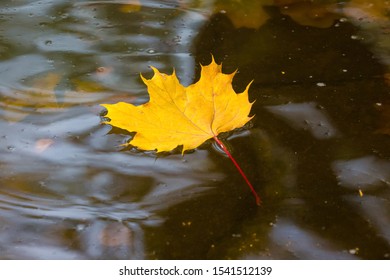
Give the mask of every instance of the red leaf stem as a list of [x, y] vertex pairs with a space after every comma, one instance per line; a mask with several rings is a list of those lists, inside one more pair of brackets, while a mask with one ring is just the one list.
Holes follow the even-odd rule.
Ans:
[[259, 196], [252, 185], [239, 165], [233, 157], [226, 147], [220, 140], [217, 136], [215, 136], [213, 137], [216, 142], [222, 149], [231, 160], [243, 178], [249, 187], [253, 194], [256, 200], [256, 203], [259, 207], [261, 203], [261, 200]]

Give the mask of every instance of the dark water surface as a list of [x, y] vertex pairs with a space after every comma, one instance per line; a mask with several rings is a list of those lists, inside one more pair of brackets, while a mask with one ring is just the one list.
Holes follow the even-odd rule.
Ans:
[[[390, 259], [390, 41], [389, 4], [385, 1], [315, 1], [309, 4], [298, 1], [151, 1], [26, 1], [2, 0], [0, 6], [0, 259], [341, 259]], [[257, 207], [247, 186], [230, 161], [208, 143], [191, 153], [159, 156], [135, 151], [121, 151], [120, 145], [130, 138], [128, 134], [110, 132], [110, 127], [100, 123], [103, 109], [99, 104], [123, 101], [139, 104], [148, 101], [148, 95], [139, 75], [151, 76], [150, 64], [169, 74], [174, 69], [185, 86], [196, 80], [199, 74], [199, 63], [210, 63], [210, 53], [223, 65], [226, 73], [239, 69], [233, 85], [240, 92], [253, 79], [249, 98], [256, 101], [253, 107], [254, 118], [249, 129], [231, 135], [228, 140], [234, 155], [262, 197], [263, 206]]]

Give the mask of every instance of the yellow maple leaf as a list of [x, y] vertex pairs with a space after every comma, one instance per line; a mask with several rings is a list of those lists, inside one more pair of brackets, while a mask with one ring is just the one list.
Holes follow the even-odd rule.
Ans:
[[121, 102], [114, 104], [102, 104], [108, 111], [106, 115], [108, 119], [105, 123], [132, 132], [136, 132], [135, 136], [128, 143], [142, 150], [156, 150], [157, 152], [170, 151], [181, 145], [183, 154], [186, 150], [194, 149], [210, 138], [214, 138], [217, 143], [230, 158], [250, 188], [256, 199], [256, 203], [260, 206], [260, 199], [250, 182], [238, 164], [225, 146], [217, 137], [220, 133], [229, 131], [243, 126], [253, 117], [248, 117], [253, 103], [249, 102], [248, 97], [249, 84], [243, 92], [237, 94], [232, 87], [232, 81], [235, 73], [227, 74], [222, 73], [222, 64], [217, 64], [213, 58], [209, 65], [201, 66], [201, 76], [199, 81], [187, 87], [181, 85], [175, 73], [169, 75], [161, 73], [153, 66], [154, 76], [150, 79], [146, 79], [141, 75], [142, 80], [147, 86], [150, 97], [149, 102], [136, 106], [132, 104]]
[[146, 79], [141, 75], [142, 80], [147, 86], [150, 96], [149, 102], [138, 106], [123, 102], [112, 104], [102, 104], [108, 111], [106, 116], [109, 120], [105, 122], [119, 128], [136, 133], [130, 144], [142, 150], [157, 150], [157, 152], [170, 151], [180, 145], [184, 146], [181, 152], [196, 148], [207, 140], [220, 134], [243, 126], [251, 119], [249, 115], [252, 104], [248, 100], [249, 84], [244, 92], [237, 94], [232, 87], [232, 80], [236, 72], [229, 74], [222, 73], [222, 65], [215, 63], [214, 58], [208, 66], [202, 66], [200, 81], [187, 87], [181, 85], [175, 73], [169, 75], [161, 73], [153, 66], [154, 76], [150, 79]]

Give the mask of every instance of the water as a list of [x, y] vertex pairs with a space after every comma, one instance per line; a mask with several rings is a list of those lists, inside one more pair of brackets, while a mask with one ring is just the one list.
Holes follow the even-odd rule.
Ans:
[[[243, 7], [210, 2], [201, 5], [196, 1], [144, 1], [3, 1], [0, 5], [0, 244], [0, 259], [342, 259], [388, 259], [390, 255], [390, 212], [389, 77], [388, 6], [380, 0], [369, 6], [364, 1], [303, 3], [271, 5], [271, 1], [247, 1]], [[190, 153], [155, 156], [148, 152], [123, 151], [120, 146], [131, 136], [101, 124], [102, 104], [123, 101], [139, 104], [148, 101], [148, 96], [139, 75], [151, 76], [150, 64], [170, 74], [174, 67], [183, 85], [191, 84], [199, 76], [199, 63], [209, 64], [211, 52], [224, 66], [224, 73], [239, 69], [233, 85], [239, 92], [253, 79], [249, 97], [256, 101], [253, 108], [254, 119], [250, 128], [230, 136], [228, 143], [235, 157], [261, 196], [264, 205], [257, 207], [249, 190], [231, 162], [209, 143]]]

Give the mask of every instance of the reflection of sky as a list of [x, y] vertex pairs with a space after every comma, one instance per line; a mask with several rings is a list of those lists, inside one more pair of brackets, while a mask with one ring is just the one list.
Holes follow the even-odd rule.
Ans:
[[[111, 87], [123, 89], [127, 88], [140, 88], [139, 73], [151, 73], [149, 68], [151, 64], [164, 72], [171, 73], [174, 67], [183, 84], [187, 85], [193, 82], [195, 65], [194, 58], [190, 52], [194, 39], [207, 19], [197, 11], [189, 10], [177, 10], [174, 4], [162, 4], [158, 1], [142, 2], [142, 12], [122, 13], [120, 19], [115, 18], [115, 13], [120, 15], [119, 8], [123, 2], [117, 2], [113, 1], [109, 3], [94, 1], [79, 2], [73, 4], [68, 1], [58, 1], [54, 4], [50, 1], [40, 1], [33, 3], [27, 0], [25, 4], [19, 2], [8, 8], [0, 8], [0, 12], [6, 20], [1, 23], [4, 46], [7, 56], [11, 54], [23, 54], [26, 59], [9, 60], [0, 66], [1, 72], [11, 69], [23, 68], [24, 73], [9, 76], [22, 80], [36, 74], [55, 69], [66, 76], [74, 71], [82, 75], [88, 75], [100, 66], [113, 68], [116, 78], [100, 81]], [[1, 83], [8, 83], [5, 76]], [[42, 62], [36, 59], [41, 54]], [[22, 66], [23, 61], [28, 63]]]
[[[0, 174], [2, 185], [0, 192], [0, 217], [5, 230], [0, 233], [0, 247], [3, 257], [20, 258], [98, 258], [103, 255], [121, 258], [143, 258], [143, 227], [159, 225], [164, 221], [159, 212], [209, 190], [208, 186], [225, 177], [214, 166], [206, 149], [190, 154], [156, 158], [150, 155], [118, 151], [126, 136], [120, 135], [106, 135], [110, 127], [101, 125], [99, 103], [115, 103], [109, 99], [119, 93], [127, 99], [147, 100], [146, 89], [138, 74], [151, 75], [150, 64], [170, 74], [174, 68], [183, 84], [187, 85], [193, 82], [195, 67], [194, 58], [190, 53], [192, 42], [206, 18], [194, 10], [177, 10], [175, 4], [158, 1], [142, 1], [142, 11], [125, 13], [119, 10], [124, 1], [44, 1], [11, 1], [6, 8], [0, 6], [2, 38], [0, 69], [1, 78], [0, 121]], [[76, 230], [83, 252], [72, 251], [72, 246], [63, 245], [62, 233]], [[128, 252], [104, 252], [104, 247], [115, 245], [112, 240], [120, 232], [124, 237], [118, 244], [132, 245]], [[76, 91], [86, 81], [90, 83], [85, 92]], [[99, 67], [110, 70], [103, 74], [96, 71]], [[41, 84], [46, 80], [50, 85]]]
[[[94, 136], [85, 138], [85, 145], [76, 143], [69, 135], [79, 135], [88, 131], [99, 122], [99, 118], [94, 115], [82, 115], [41, 127], [25, 124], [15, 124], [6, 128], [9, 133], [5, 141], [0, 142], [0, 148], [3, 165], [1, 173], [3, 179], [12, 178], [12, 174], [20, 174], [28, 179], [29, 174], [37, 174], [41, 179], [41, 184], [51, 192], [64, 195], [62, 204], [65, 209], [59, 208], [55, 200], [47, 205], [54, 208], [47, 215], [55, 217], [72, 217], [72, 211], [66, 212], [74, 207], [72, 200], [68, 202], [66, 198], [72, 191], [67, 187], [70, 179], [73, 184], [80, 184], [80, 195], [89, 182], [94, 182], [94, 191], [102, 200], [113, 201], [112, 192], [104, 196], [102, 190], [119, 176], [146, 178], [145, 184], [151, 187], [150, 193], [131, 199], [147, 208], [178, 203], [181, 199], [185, 199], [185, 193], [195, 194], [208, 188], [200, 188], [194, 187], [206, 181], [222, 179], [222, 175], [217, 172], [210, 172], [213, 164], [208, 157], [208, 152], [200, 150], [195, 153], [182, 156], [178, 154], [159, 158], [142, 154], [133, 154], [126, 152], [113, 151], [110, 153], [98, 151], [107, 144], [109, 137], [105, 135], [106, 129], [97, 131]], [[141, 207], [124, 203], [120, 214], [113, 211], [95, 209], [103, 215], [118, 215], [115, 219], [123, 219], [133, 212], [126, 211], [131, 207]], [[40, 139], [52, 139], [47, 147], [40, 148], [36, 145]], [[44, 215], [45, 209], [36, 208], [36, 215]], [[91, 209], [84, 213], [77, 211], [75, 216], [84, 215], [89, 216]], [[101, 170], [96, 175], [90, 175], [92, 169]], [[84, 199], [76, 195], [77, 205]], [[79, 118], [83, 119], [82, 126], [78, 125]], [[88, 145], [89, 140], [94, 141], [94, 145]], [[100, 143], [95, 141], [97, 136], [101, 139]], [[113, 207], [121, 208], [115, 203]], [[55, 183], [51, 187], [50, 182]], [[27, 212], [32, 210], [26, 208]], [[84, 201], [87, 207], [88, 202]]]
[[320, 110], [318, 105], [313, 102], [308, 103], [294, 103], [282, 105], [270, 106], [266, 107], [269, 111], [278, 116], [282, 118], [295, 128], [300, 129], [308, 130], [312, 135], [314, 137], [318, 139], [325, 139], [334, 137], [338, 135], [337, 129], [333, 125], [324, 111], [325, 110]]
[[371, 195], [364, 194], [362, 198], [355, 195], [349, 195], [345, 197], [351, 204], [355, 206], [359, 214], [365, 217], [370, 224], [376, 229], [380, 238], [384, 238], [390, 244], [390, 199], [388, 194], [387, 199], [386, 199]]
[[[379, 236], [390, 242], [390, 193], [389, 189], [390, 185], [390, 162], [379, 158], [375, 156], [367, 156], [348, 160], [340, 160], [333, 163], [333, 169], [337, 177], [338, 182], [342, 187], [356, 190], [356, 192], [350, 195], [346, 195], [345, 198], [349, 203], [355, 207], [356, 211], [366, 219], [376, 230]], [[361, 196], [357, 195], [358, 191], [362, 191]], [[375, 195], [379, 192], [379, 196]]]
[[270, 236], [273, 241], [281, 247], [281, 249], [289, 252], [299, 259], [354, 259], [354, 256], [347, 252], [346, 248], [337, 248], [329, 241], [315, 233], [304, 229], [293, 222], [282, 218], [273, 226]]
[[383, 185], [390, 186], [390, 162], [383, 160], [377, 158], [373, 156], [368, 156], [364, 157], [350, 160], [340, 160], [333, 163], [333, 168], [339, 182], [343, 187], [358, 189], [369, 189], [372, 187]]
[[[224, 179], [222, 173], [213, 170], [214, 168], [206, 150], [199, 150], [194, 153], [183, 156], [179, 154], [158, 158], [142, 154], [133, 154], [129, 152], [120, 152], [112, 148], [112, 152], [102, 151], [120, 137], [106, 135], [106, 127], [93, 132], [90, 137], [85, 137], [80, 143], [75, 136], [91, 132], [91, 128], [99, 124], [99, 117], [91, 114], [81, 114], [67, 120], [55, 122], [46, 126], [39, 126], [23, 123], [0, 125], [1, 130], [8, 132], [6, 141], [0, 141], [1, 175], [2, 187], [0, 194], [0, 214], [3, 226], [8, 229], [0, 232], [0, 247], [5, 244], [10, 244], [11, 248], [2, 249], [3, 256], [12, 256], [19, 258], [98, 258], [104, 255], [119, 258], [144, 258], [143, 227], [153, 227], [161, 225], [164, 221], [160, 213], [171, 206], [196, 197], [211, 188], [215, 181]], [[57, 228], [59, 224], [64, 224], [66, 220], [69, 224], [68, 230], [76, 230], [82, 247], [72, 252], [69, 247], [61, 245], [62, 239], [51, 236], [51, 232], [58, 230], [60, 237], [64, 228]], [[131, 245], [129, 250], [122, 246], [116, 251], [109, 252], [104, 251], [114, 246], [101, 244], [100, 238], [101, 234], [107, 234], [106, 240], [117, 237], [117, 230], [123, 233], [123, 240], [117, 240], [121, 244], [126, 244], [127, 236], [131, 236]], [[47, 146], [36, 146], [41, 139], [50, 139]], [[30, 227], [40, 228], [39, 232], [31, 231]], [[14, 247], [15, 241], [22, 244]]]

